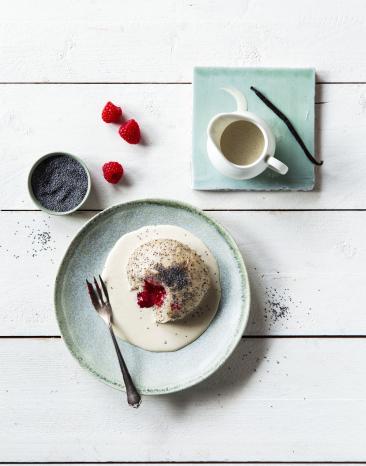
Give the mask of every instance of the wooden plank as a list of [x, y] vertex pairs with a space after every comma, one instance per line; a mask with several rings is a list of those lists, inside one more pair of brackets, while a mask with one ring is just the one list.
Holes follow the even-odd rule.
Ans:
[[[0, 89], [0, 146], [2, 167], [1, 172], [0, 209], [34, 209], [26, 188], [26, 177], [32, 162], [43, 154], [57, 150], [64, 150], [80, 156], [86, 161], [92, 173], [94, 189], [86, 208], [104, 208], [116, 203], [144, 197], [161, 197], [181, 199], [206, 209], [339, 209], [366, 208], [366, 185], [359, 171], [365, 160], [363, 143], [366, 120], [366, 85], [330, 85], [318, 86], [317, 100], [324, 103], [317, 106], [318, 143], [321, 157], [325, 162], [319, 171], [317, 190], [313, 192], [302, 193], [290, 192], [274, 193], [218, 192], [198, 192], [191, 189], [190, 159], [191, 149], [191, 87], [183, 85], [79, 85], [75, 86], [55, 85], [2, 85]], [[128, 145], [119, 137], [116, 125], [105, 125], [100, 118], [101, 108], [108, 99], [121, 104], [127, 118], [134, 117], [140, 122], [145, 143], [136, 147]], [[108, 160], [120, 160], [126, 169], [126, 178], [119, 186], [112, 186], [105, 182], [101, 174], [101, 165]], [[298, 156], [305, 156], [299, 151]]]
[[[366, 212], [332, 212], [212, 212], [211, 214], [231, 232], [238, 243], [248, 268], [252, 290], [252, 312], [246, 333], [253, 335], [341, 335], [366, 334], [366, 317], [363, 306], [366, 256], [364, 233], [366, 226]], [[53, 335], [58, 333], [53, 310], [53, 284], [58, 264], [71, 239], [76, 232], [93, 213], [81, 213], [67, 218], [51, 217], [39, 212], [1, 212], [0, 217], [0, 262], [0, 281], [4, 290], [2, 301], [1, 335]]]
[[3, 304], [0, 335], [49, 335], [58, 334], [58, 328], [54, 314], [53, 297], [53, 287], [58, 265], [71, 239], [87, 220], [92, 217], [93, 213], [78, 213], [68, 217], [49, 216], [39, 212], [0, 212], [0, 261], [1, 265], [0, 270], [1, 289], [5, 291]]
[[1, 415], [0, 450], [1, 461], [194, 461], [365, 461], [364, 433], [366, 428], [366, 411], [364, 365], [366, 339], [255, 339], [243, 340], [229, 362], [209, 380], [190, 390], [169, 396], [145, 397], [138, 412], [127, 406], [122, 394], [104, 385], [82, 370], [70, 357], [61, 339], [0, 339], [0, 411]]
[[364, 81], [366, 64], [360, 39], [366, 26], [363, 0], [349, 0], [346, 8], [342, 1], [325, 1], [307, 0], [295, 5], [291, 0], [277, 0], [275, 6], [268, 7], [268, 2], [262, 0], [254, 2], [238, 0], [193, 2], [189, 0], [174, 2], [167, 0], [123, 2], [110, 1], [106, 9], [103, 0], [84, 0], [77, 2], [70, 0], [54, 5], [46, 0], [39, 0], [30, 4], [25, 0], [15, 0], [2, 9], [0, 28], [0, 60], [1, 64], [0, 81], [20, 81], [111, 82], [191, 81], [191, 69], [195, 65], [260, 66], [315, 66], [319, 72], [319, 79], [327, 81]]

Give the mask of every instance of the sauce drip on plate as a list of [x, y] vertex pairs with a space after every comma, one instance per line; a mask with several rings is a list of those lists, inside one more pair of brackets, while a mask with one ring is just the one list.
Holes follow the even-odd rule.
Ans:
[[[184, 347], [198, 338], [209, 326], [217, 311], [221, 294], [218, 265], [213, 255], [203, 242], [189, 231], [173, 225], [150, 225], [124, 235], [118, 240], [108, 255], [102, 275], [107, 284], [113, 311], [113, 323], [115, 331], [120, 337], [141, 348], [151, 351], [174, 351]], [[165, 323], [155, 322], [154, 315], [150, 307], [138, 307], [136, 291], [132, 291], [127, 276], [127, 266], [130, 256], [139, 246], [155, 239], [171, 239], [179, 241], [194, 250], [204, 261], [209, 273], [209, 289], [201, 303], [193, 313], [182, 319]]]

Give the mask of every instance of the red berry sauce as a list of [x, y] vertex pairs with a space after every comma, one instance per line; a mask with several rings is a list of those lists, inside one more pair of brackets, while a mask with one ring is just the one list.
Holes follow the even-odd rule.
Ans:
[[142, 308], [149, 308], [155, 306], [160, 307], [163, 303], [165, 298], [166, 292], [163, 286], [155, 282], [145, 280], [143, 290], [137, 294], [137, 304]]

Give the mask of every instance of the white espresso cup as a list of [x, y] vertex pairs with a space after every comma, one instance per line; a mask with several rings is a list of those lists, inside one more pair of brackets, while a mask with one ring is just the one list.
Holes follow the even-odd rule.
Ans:
[[[241, 180], [254, 178], [268, 168], [282, 175], [286, 174], [288, 170], [287, 166], [279, 160], [274, 157], [276, 142], [272, 131], [265, 121], [252, 112], [247, 111], [247, 102], [243, 94], [236, 89], [232, 88], [223, 88], [236, 99], [237, 107], [237, 111], [230, 113], [222, 113], [218, 114], [211, 119], [207, 129], [207, 151], [209, 159], [214, 167], [221, 173], [228, 177]], [[263, 138], [260, 142], [261, 150], [256, 153], [251, 155], [249, 163], [242, 164], [234, 163], [227, 154], [225, 155], [222, 149], [222, 138], [225, 130], [231, 125], [240, 121], [246, 121], [257, 128], [250, 128], [256, 133], [256, 137]]]

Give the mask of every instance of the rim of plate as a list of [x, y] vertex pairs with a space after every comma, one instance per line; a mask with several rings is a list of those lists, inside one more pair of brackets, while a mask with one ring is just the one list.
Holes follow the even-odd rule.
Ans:
[[157, 395], [178, 392], [193, 386], [203, 381], [219, 369], [223, 365], [233, 352], [241, 339], [248, 321], [250, 308], [251, 295], [248, 275], [242, 255], [235, 241], [229, 232], [217, 221], [200, 209], [188, 203], [175, 200], [156, 198], [145, 198], [114, 205], [101, 211], [84, 224], [77, 232], [66, 250], [57, 271], [54, 287], [54, 306], [56, 318], [61, 335], [70, 353], [78, 362], [81, 367], [85, 369], [106, 384], [118, 390], [125, 391], [124, 385], [113, 381], [107, 378], [86, 363], [68, 331], [66, 322], [62, 317], [62, 305], [58, 306], [57, 302], [61, 294], [61, 286], [63, 279], [64, 271], [68, 262], [68, 257], [78, 244], [81, 234], [102, 217], [109, 215], [112, 211], [130, 207], [135, 207], [146, 204], [154, 204], [178, 208], [186, 210], [200, 216], [215, 228], [223, 237], [232, 251], [237, 262], [241, 279], [241, 283], [245, 292], [246, 299], [241, 301], [241, 310], [239, 322], [230, 344], [226, 348], [224, 353], [200, 375], [177, 385], [169, 385], [163, 389], [150, 389], [146, 387], [139, 390], [142, 395]]

